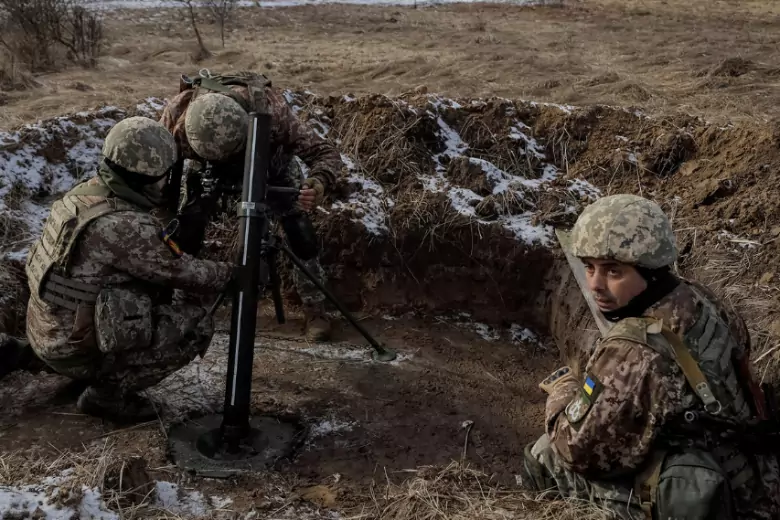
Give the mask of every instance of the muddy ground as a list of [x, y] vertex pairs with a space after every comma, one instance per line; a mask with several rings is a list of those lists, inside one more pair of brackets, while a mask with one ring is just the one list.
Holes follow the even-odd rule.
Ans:
[[[255, 361], [253, 405], [257, 413], [293, 414], [311, 428], [302, 448], [275, 472], [236, 481], [192, 478], [175, 469], [165, 451], [166, 424], [191, 414], [217, 410], [222, 404], [226, 331], [222, 330], [206, 357], [151, 391], [165, 420], [127, 431], [75, 414], [75, 391], [54, 375], [16, 374], [0, 384], [0, 485], [57, 487], [40, 484], [68, 470], [58, 502], [79, 509], [99, 487], [108, 506], [123, 518], [219, 516], [257, 518], [407, 518], [456, 511], [464, 518], [577, 518], [594, 518], [568, 504], [552, 515], [530, 496], [493, 508], [495, 496], [508, 496], [524, 445], [541, 433], [544, 400], [536, 384], [566, 358], [583, 358], [596, 331], [552, 237], [553, 226], [569, 226], [583, 206], [598, 195], [628, 192], [654, 198], [671, 216], [681, 249], [677, 273], [706, 282], [743, 314], [752, 333], [755, 371], [767, 381], [779, 381], [780, 313], [776, 285], [780, 273], [779, 136], [777, 122], [776, 3], [716, 1], [695, 8], [679, 0], [600, 0], [557, 8], [457, 5], [417, 9], [323, 6], [250, 12], [210, 60], [195, 62], [180, 11], [119, 12], [107, 22], [116, 35], [98, 69], [47, 72], [0, 92], [0, 165], [4, 169], [0, 223], [0, 331], [23, 334], [25, 284], [20, 262], [52, 198], [93, 167], [102, 137], [113, 122], [134, 113], [158, 116], [164, 98], [174, 94], [177, 74], [202, 67], [263, 69], [284, 87], [298, 115], [339, 146], [348, 167], [316, 216], [323, 264], [336, 294], [403, 357], [392, 365], [371, 362], [363, 340], [342, 321], [331, 345], [307, 345], [298, 334], [299, 320], [277, 328], [265, 308]], [[104, 477], [112, 465], [141, 454], [158, 496], [121, 506]], [[223, 218], [210, 228], [206, 256], [227, 259], [235, 228]], [[15, 124], [107, 104], [124, 106], [42, 122], [15, 133]], [[436, 472], [464, 455], [482, 474]], [[292, 311], [298, 301], [284, 265], [285, 295]], [[470, 493], [456, 498], [445, 493], [466, 483]], [[205, 27], [207, 42], [216, 47], [213, 26]], [[4, 503], [6, 518], [14, 518], [13, 508]], [[578, 105], [546, 105], [525, 99]], [[501, 494], [485, 493], [501, 483]], [[172, 482], [182, 485], [171, 498]]]
[[[400, 354], [391, 364], [372, 361], [363, 338], [343, 320], [337, 323], [333, 344], [309, 345], [299, 334], [303, 323], [294, 314], [285, 326], [271, 323], [271, 313], [266, 311], [258, 336], [253, 377], [253, 409], [256, 414], [294, 415], [310, 427], [309, 434], [291, 460], [282, 462], [274, 479], [288, 478], [286, 489], [269, 489], [269, 476], [243, 477], [240, 482], [196, 479], [191, 481], [173, 469], [166, 457], [166, 440], [158, 422], [124, 432], [100, 421], [77, 414], [65, 380], [55, 375], [16, 374], [1, 386], [0, 407], [3, 411], [0, 447], [5, 465], [22, 465], [43, 460], [55, 461], [62, 452], [79, 453], [88, 444], [110, 441], [123, 459], [143, 455], [151, 478], [176, 482], [179, 478], [188, 486], [212, 495], [229, 496], [234, 502], [224, 509], [243, 512], [280, 507], [279, 497], [286, 499], [309, 486], [326, 485], [336, 498], [326, 505], [345, 512], [364, 506], [372, 488], [406, 478], [410, 469], [431, 465], [442, 466], [465, 459], [494, 477], [493, 481], [511, 485], [520, 466], [524, 445], [538, 436], [543, 417], [544, 398], [536, 383], [555, 367], [555, 356], [540, 344], [523, 344], [506, 338], [488, 341], [474, 330], [473, 322], [441, 319], [367, 319], [361, 322]], [[153, 393], [169, 418], [183, 417], [222, 405], [227, 336], [221, 333], [203, 360], [164, 381]], [[10, 474], [34, 474], [36, 470], [16, 468]], [[474, 421], [469, 429], [462, 427], [465, 421]]]

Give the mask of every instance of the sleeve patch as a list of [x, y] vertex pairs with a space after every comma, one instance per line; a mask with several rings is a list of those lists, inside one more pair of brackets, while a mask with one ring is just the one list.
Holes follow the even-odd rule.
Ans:
[[180, 248], [176, 242], [172, 238], [172, 236], [178, 228], [178, 221], [173, 220], [166, 228], [161, 230], [159, 234], [160, 238], [170, 250], [175, 258], [179, 258], [182, 256], [182, 252]]
[[585, 381], [579, 392], [567, 406], [565, 410], [567, 419], [571, 425], [577, 427], [585, 418], [592, 407], [593, 403], [601, 392], [604, 387], [597, 378], [590, 374], [586, 374]]

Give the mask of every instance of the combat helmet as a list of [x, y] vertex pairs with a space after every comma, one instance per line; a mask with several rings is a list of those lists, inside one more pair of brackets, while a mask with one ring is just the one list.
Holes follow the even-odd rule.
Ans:
[[203, 159], [210, 161], [219, 161], [227, 159], [242, 150], [247, 140], [249, 117], [247, 113], [237, 101], [224, 94], [210, 92], [198, 96], [192, 101], [187, 110], [185, 118], [185, 130], [188, 141], [194, 152]]
[[112, 127], [105, 139], [102, 152], [110, 167], [118, 169], [135, 177], [148, 177], [153, 181], [164, 176], [174, 164], [177, 158], [177, 150], [175, 141], [173, 136], [162, 124], [147, 117], [133, 116], [123, 120]]
[[672, 265], [677, 258], [677, 248], [675, 236], [670, 221], [658, 205], [647, 199], [635, 195], [621, 194], [601, 198], [587, 207], [579, 217], [572, 231], [572, 253], [579, 258], [609, 259], [649, 269], [656, 269]]

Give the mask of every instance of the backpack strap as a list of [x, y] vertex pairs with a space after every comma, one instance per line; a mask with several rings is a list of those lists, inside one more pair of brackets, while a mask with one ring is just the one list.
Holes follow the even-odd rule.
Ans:
[[662, 321], [658, 321], [648, 327], [660, 328], [660, 332], [671, 346], [674, 352], [676, 362], [680, 367], [685, 375], [686, 379], [703, 403], [707, 412], [713, 415], [718, 415], [722, 410], [722, 405], [714, 396], [710, 386], [701, 370], [698, 363], [693, 357], [689, 349], [680, 336], [672, 331], [664, 325]]
[[640, 473], [638, 473], [634, 482], [634, 490], [639, 500], [641, 508], [645, 514], [647, 520], [653, 520], [653, 509], [655, 505], [657, 497], [657, 490], [659, 483], [664, 461], [666, 457], [666, 450], [654, 450], [651, 456], [650, 461]]
[[707, 380], [683, 339], [677, 334], [672, 331], [660, 320], [643, 316], [642, 318], [629, 318], [622, 320], [615, 324], [603, 340], [620, 339], [647, 346], [662, 355], [669, 355], [668, 351], [661, 350], [647, 336], [661, 334], [671, 348], [672, 357], [681, 369], [687, 381], [704, 405], [707, 412], [713, 415], [719, 414], [722, 409], [722, 405], [715, 397]]
[[92, 184], [82, 183], [75, 187], [67, 193], [67, 195], [82, 196], [88, 196], [109, 197], [113, 195], [113, 193], [108, 187], [101, 183], [99, 184]]

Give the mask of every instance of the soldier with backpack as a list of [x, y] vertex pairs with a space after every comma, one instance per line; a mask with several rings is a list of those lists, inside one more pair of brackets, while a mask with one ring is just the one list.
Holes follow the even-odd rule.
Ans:
[[700, 284], [675, 277], [670, 268], [678, 256], [673, 228], [659, 206], [646, 199], [631, 195], [616, 195], [600, 199], [586, 208], [572, 230], [571, 253], [584, 263], [588, 288], [601, 314], [613, 325], [596, 345], [582, 374], [563, 366], [539, 385], [547, 393], [545, 434], [526, 448], [521, 483], [530, 490], [556, 490], [560, 495], [601, 502], [620, 518], [675, 519], [698, 520], [745, 518], [765, 519], [780, 518], [780, 485], [777, 458], [769, 451], [760, 454], [755, 447], [726, 432], [739, 429], [742, 425], [768, 423], [767, 403], [763, 391], [754, 383], [750, 370], [750, 338], [743, 320]]
[[[183, 76], [179, 94], [166, 105], [160, 121], [175, 137], [178, 147], [178, 158], [172, 177], [171, 194], [178, 202], [179, 190], [175, 180], [183, 175], [185, 159], [190, 163], [186, 176], [183, 201], [179, 203], [179, 224], [186, 228], [179, 242], [183, 250], [195, 255], [201, 247], [206, 226], [214, 208], [202, 199], [204, 174], [207, 170], [218, 179], [242, 174], [246, 143], [249, 112], [262, 109], [270, 111], [272, 128], [269, 173], [269, 185], [301, 188], [297, 204], [277, 205], [278, 213], [308, 220], [306, 213], [321, 204], [324, 193], [333, 186], [344, 165], [339, 152], [334, 146], [297, 118], [281, 92], [274, 88], [265, 76], [251, 72], [217, 75], [203, 70], [199, 75], [191, 79]], [[304, 304], [307, 337], [312, 341], [329, 340], [330, 326], [324, 307], [325, 296], [311, 282], [296, 269], [293, 273], [293, 281]], [[325, 284], [326, 276], [317, 257], [304, 263]], [[305, 180], [295, 159], [296, 155], [310, 170]]]

